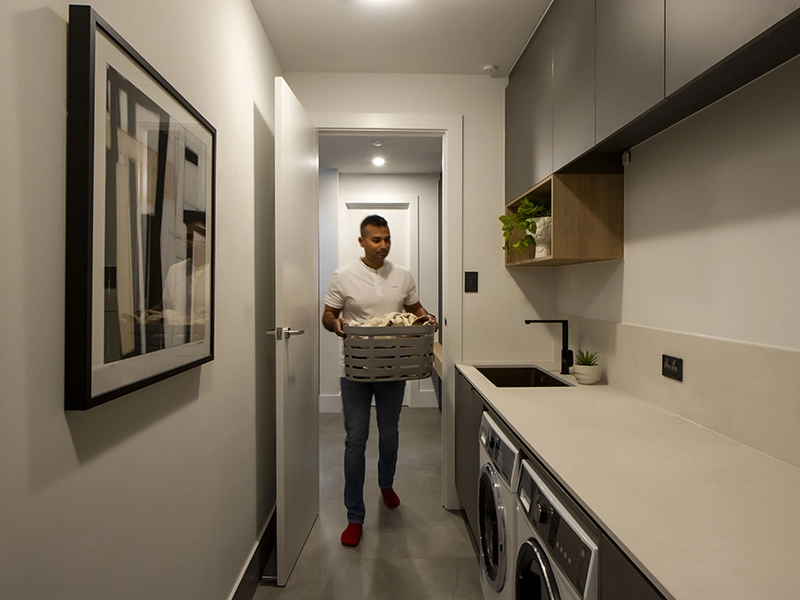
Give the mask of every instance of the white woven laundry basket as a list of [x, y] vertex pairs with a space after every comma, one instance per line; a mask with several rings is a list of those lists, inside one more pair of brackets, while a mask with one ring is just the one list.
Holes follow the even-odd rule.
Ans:
[[381, 382], [422, 379], [432, 376], [433, 363], [434, 328], [429, 326], [361, 327], [357, 326], [344, 326], [343, 330], [347, 336], [344, 340], [345, 377], [350, 380], [368, 382]]

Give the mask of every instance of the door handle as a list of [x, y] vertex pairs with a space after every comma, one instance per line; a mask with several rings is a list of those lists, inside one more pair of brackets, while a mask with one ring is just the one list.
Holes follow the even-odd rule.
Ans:
[[274, 335], [276, 338], [276, 340], [282, 340], [284, 333], [287, 340], [293, 335], [301, 335], [305, 334], [305, 329], [297, 330], [292, 330], [291, 327], [277, 327], [274, 329], [266, 331], [266, 335]]

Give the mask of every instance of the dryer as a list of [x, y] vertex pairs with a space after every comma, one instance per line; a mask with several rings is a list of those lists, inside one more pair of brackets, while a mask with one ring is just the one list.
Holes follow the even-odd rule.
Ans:
[[516, 491], [518, 486], [520, 457], [519, 448], [497, 425], [488, 413], [484, 411], [479, 431], [480, 463], [478, 490], [478, 517], [480, 564], [480, 577], [484, 600], [510, 600], [514, 598], [514, 584], [513, 573], [515, 565], [516, 535]]
[[533, 461], [521, 460], [517, 508], [517, 552], [515, 568], [515, 600], [598, 600], [599, 529], [588, 520], [557, 485], [545, 483], [548, 478]]

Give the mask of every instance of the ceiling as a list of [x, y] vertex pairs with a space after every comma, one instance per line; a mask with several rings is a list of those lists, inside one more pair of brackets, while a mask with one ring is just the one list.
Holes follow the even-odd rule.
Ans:
[[486, 65], [496, 65], [495, 76], [503, 77], [507, 75], [541, 19], [551, 0], [252, 0], [253, 4], [284, 72], [459, 74], [481, 74]]
[[[506, 77], [550, 4], [551, 0], [252, 0], [253, 4], [284, 72], [459, 74]], [[376, 135], [358, 136], [348, 135], [320, 136], [320, 167], [337, 169], [342, 173], [432, 173], [441, 171], [441, 138], [396, 136], [381, 133], [385, 145], [378, 149], [370, 145]], [[387, 160], [383, 167], [373, 166], [370, 161], [377, 153]], [[497, 69], [487, 74], [483, 69], [489, 64]]]
[[[364, 135], [319, 135], [319, 168], [337, 169], [341, 174], [422, 174], [439, 173], [442, 169], [442, 136], [413, 136], [382, 133], [374, 134]], [[376, 157], [382, 157], [385, 161], [384, 166], [374, 166], [371, 160]], [[383, 144], [377, 148], [372, 141], [379, 141]]]

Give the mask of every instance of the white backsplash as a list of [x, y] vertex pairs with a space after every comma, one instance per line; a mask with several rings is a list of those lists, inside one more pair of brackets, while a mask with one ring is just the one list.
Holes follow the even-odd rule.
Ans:
[[[570, 320], [570, 346], [573, 350], [590, 349], [600, 353], [604, 375], [601, 381], [657, 405], [692, 421], [800, 468], [800, 351], [757, 345], [690, 334], [565, 315], [559, 315]], [[684, 362], [683, 382], [671, 380], [661, 374], [662, 353], [682, 358]]]

